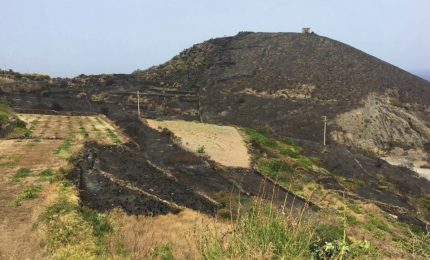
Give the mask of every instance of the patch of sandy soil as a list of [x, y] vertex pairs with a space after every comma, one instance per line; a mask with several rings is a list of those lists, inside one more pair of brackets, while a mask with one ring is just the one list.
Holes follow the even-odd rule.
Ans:
[[196, 152], [204, 146], [204, 154], [208, 155], [213, 160], [225, 166], [232, 167], [250, 168], [250, 154], [249, 154], [245, 143], [242, 137], [239, 133], [237, 129], [231, 126], [225, 126], [178, 120], [174, 120], [160, 121], [147, 119], [146, 121], [149, 126], [160, 131], [164, 128], [166, 128], [173, 132], [175, 136], [179, 137], [184, 148], [193, 152]]
[[404, 166], [418, 173], [421, 177], [425, 178], [430, 181], [430, 169], [421, 167], [429, 164], [428, 159], [427, 161], [428, 156], [423, 150], [419, 149], [412, 149], [406, 151], [400, 148], [396, 148], [391, 151], [389, 155], [380, 158], [391, 164], [395, 166]]
[[192, 210], [186, 209], [177, 214], [160, 215], [155, 217], [131, 216], [121, 212], [117, 217], [116, 224], [121, 227], [127, 247], [131, 250], [131, 255], [133, 259], [149, 259], [155, 247], [162, 245], [169, 245], [174, 249], [173, 254], [176, 259], [200, 259], [198, 247], [198, 237], [204, 232], [213, 232], [224, 233], [228, 231], [230, 227], [227, 223], [217, 221], [213, 218]]

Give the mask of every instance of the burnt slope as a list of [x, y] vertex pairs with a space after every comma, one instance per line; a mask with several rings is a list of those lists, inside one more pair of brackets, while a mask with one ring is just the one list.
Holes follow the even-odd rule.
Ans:
[[[402, 103], [414, 104], [413, 109], [424, 110], [430, 103], [430, 83], [409, 73], [354, 48], [334, 40], [313, 34], [285, 33], [241, 33], [236, 36], [210, 40], [181, 54], [165, 64], [147, 71], [134, 72], [142, 79], [155, 79], [166, 82], [182, 82], [180, 85], [195, 84], [199, 86], [200, 110], [202, 121], [230, 123], [248, 126], [268, 126], [275, 130], [278, 134], [316, 140], [320, 139], [321, 116], [325, 115], [332, 119], [339, 114], [361, 106], [361, 102], [371, 93], [384, 94], [389, 90]], [[195, 60], [202, 61], [196, 64]]]

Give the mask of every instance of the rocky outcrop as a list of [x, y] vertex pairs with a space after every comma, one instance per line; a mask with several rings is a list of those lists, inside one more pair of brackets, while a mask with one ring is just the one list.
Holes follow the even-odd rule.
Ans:
[[401, 148], [406, 150], [413, 149], [422, 149], [426, 143], [430, 141], [430, 129], [423, 120], [416, 115], [412, 107], [408, 104], [400, 104], [396, 95], [384, 95], [370, 94], [363, 102], [363, 107], [355, 109], [337, 116], [335, 120], [337, 125], [340, 126], [340, 130], [331, 131], [332, 139], [339, 143], [357, 147], [368, 151], [372, 151], [378, 154], [382, 154], [395, 148]]

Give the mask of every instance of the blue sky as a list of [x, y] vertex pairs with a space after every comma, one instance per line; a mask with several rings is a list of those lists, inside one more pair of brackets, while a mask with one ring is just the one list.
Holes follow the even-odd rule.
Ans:
[[212, 38], [235, 34], [239, 31], [256, 31], [281, 32], [300, 31], [302, 27], [309, 26], [318, 34], [330, 37], [344, 42], [409, 71], [426, 73], [430, 71], [430, 0], [422, 0], [259, 0], [160, 0], [156, 1], [132, 0], [0, 0], [0, 67], [23, 72], [47, 73], [52, 76], [75, 76], [80, 74], [117, 73], [127, 73], [165, 62], [177, 53], [193, 44]]

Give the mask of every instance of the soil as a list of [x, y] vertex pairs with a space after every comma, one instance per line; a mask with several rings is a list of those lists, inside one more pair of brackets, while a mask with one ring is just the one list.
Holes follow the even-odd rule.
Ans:
[[179, 139], [179, 141], [184, 148], [190, 151], [195, 152], [203, 148], [201, 153], [207, 155], [211, 159], [227, 167], [233, 167], [250, 168], [250, 156], [244, 141], [236, 128], [229, 126], [223, 126], [178, 120], [163, 120], [165, 121], [147, 119], [146, 121], [149, 126], [160, 131], [164, 128], [166, 128], [173, 132]]
[[[62, 164], [62, 160], [55, 156], [48, 156], [61, 144], [61, 140], [48, 140], [38, 143], [34, 143], [33, 140], [2, 140], [0, 142], [0, 162], [3, 166], [0, 169], [0, 209], [1, 213], [0, 218], [0, 259], [43, 259], [43, 252], [39, 245], [40, 235], [32, 230], [32, 226], [45, 202], [45, 198], [50, 194], [45, 190], [36, 200], [26, 201], [19, 207], [15, 207], [13, 204], [15, 200], [19, 195], [21, 191], [37, 182], [37, 177], [29, 176], [20, 182], [15, 184], [11, 182], [11, 178], [21, 166], [32, 170], [31, 175], [36, 175], [41, 171], [47, 168], [54, 168], [58, 167]], [[45, 189], [47, 184], [40, 183]], [[6, 165], [7, 161], [11, 163]]]
[[[47, 168], [55, 170], [65, 166], [68, 162], [63, 158], [55, 154], [56, 149], [61, 146], [70, 132], [73, 137], [70, 152], [81, 150], [84, 139], [80, 132], [80, 121], [89, 120], [90, 124], [84, 123], [84, 127], [90, 134], [87, 140], [96, 140], [105, 144], [114, 144], [105, 131], [106, 127], [118, 133], [120, 140], [127, 140], [112, 126], [102, 117], [95, 117], [25, 114], [18, 114], [19, 118], [28, 123], [28, 129], [32, 126], [31, 122], [38, 121], [34, 126], [34, 130], [28, 139], [0, 139], [0, 209], [1, 213], [0, 218], [0, 259], [45, 259], [40, 243], [42, 234], [32, 229], [33, 224], [37, 222], [37, 217], [50, 200], [57, 192], [51, 184], [39, 180], [38, 174]], [[43, 190], [36, 199], [23, 201], [21, 206], [15, 207], [14, 202], [22, 191], [33, 185], [41, 185]], [[16, 183], [11, 182], [11, 177], [21, 168], [29, 168], [31, 172], [29, 176]], [[92, 124], [96, 124], [102, 134], [98, 138], [90, 132]], [[70, 128], [68, 122], [71, 122]]]

